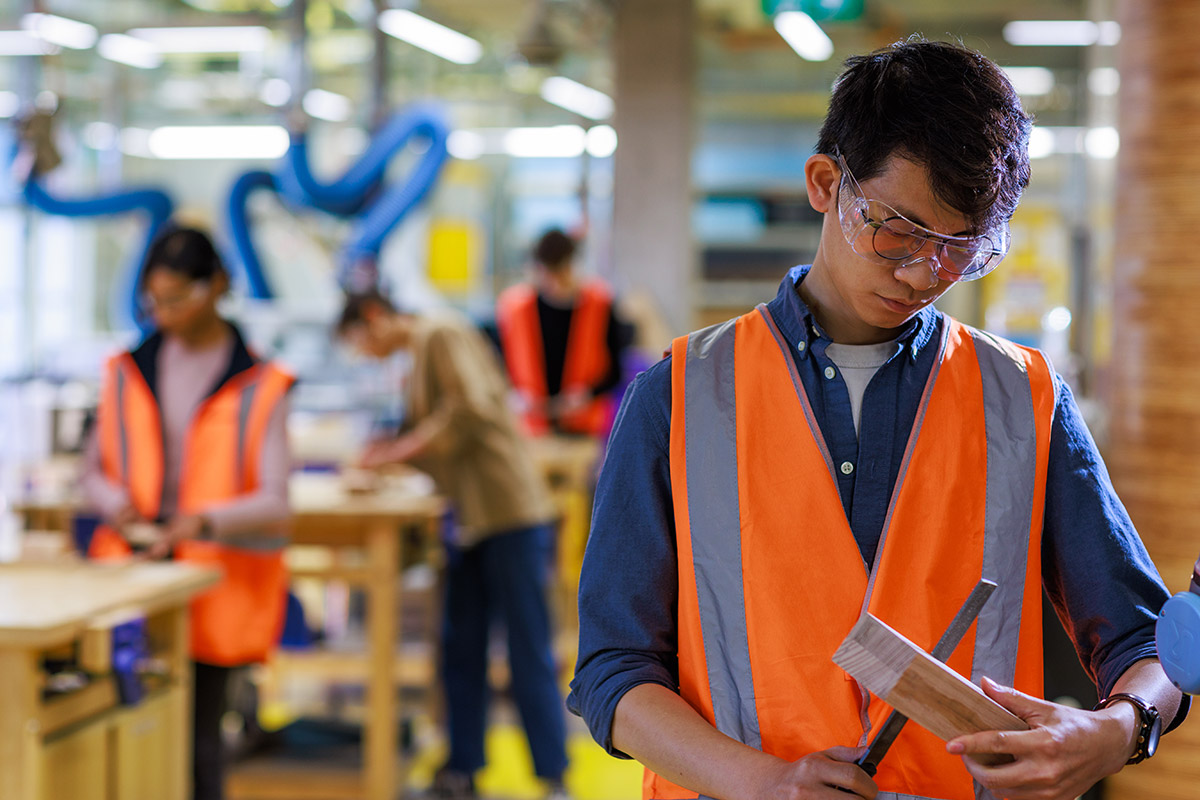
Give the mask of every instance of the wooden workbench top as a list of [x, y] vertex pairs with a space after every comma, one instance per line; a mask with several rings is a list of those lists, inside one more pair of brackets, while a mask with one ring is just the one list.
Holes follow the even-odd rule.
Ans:
[[161, 562], [151, 563], [139, 562], [114, 565], [90, 563], [48, 564], [21, 563], [0, 565], [0, 648], [52, 647], [69, 641], [100, 618], [111, 613], [128, 610], [140, 613], [149, 613], [181, 603], [218, 580], [219, 572], [182, 563]]

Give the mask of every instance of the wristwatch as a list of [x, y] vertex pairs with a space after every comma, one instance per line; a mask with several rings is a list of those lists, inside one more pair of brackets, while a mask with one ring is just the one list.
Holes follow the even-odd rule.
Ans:
[[1142, 698], [1129, 693], [1114, 693], [1099, 702], [1093, 710], [1100, 710], [1116, 702], [1125, 701], [1133, 705], [1138, 711], [1140, 719], [1140, 727], [1137, 734], [1135, 751], [1126, 764], [1136, 764], [1153, 756], [1157, 749], [1162, 730], [1162, 718], [1156, 707]]

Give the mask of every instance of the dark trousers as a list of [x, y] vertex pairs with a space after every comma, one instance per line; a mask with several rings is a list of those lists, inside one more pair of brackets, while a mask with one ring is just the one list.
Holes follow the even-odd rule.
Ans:
[[450, 742], [449, 769], [470, 774], [484, 765], [484, 738], [489, 697], [487, 660], [491, 624], [502, 623], [506, 629], [512, 694], [528, 739], [537, 776], [559, 779], [567, 766], [564, 701], [558, 688], [551, 646], [551, 627], [547, 596], [552, 530], [548, 524], [494, 536], [465, 551], [451, 550], [448, 561], [443, 636], [443, 671]]
[[215, 666], [194, 662], [193, 753], [193, 800], [222, 800], [224, 793], [225, 756], [222, 744], [221, 721], [227, 707], [227, 687], [232, 668]]

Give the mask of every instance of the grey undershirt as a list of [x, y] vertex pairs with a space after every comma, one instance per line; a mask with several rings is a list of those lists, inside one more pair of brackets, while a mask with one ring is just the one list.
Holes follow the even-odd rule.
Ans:
[[851, 406], [854, 426], [857, 435], [860, 429], [860, 419], [863, 397], [867, 387], [877, 371], [896, 352], [896, 341], [889, 341], [877, 344], [857, 345], [830, 343], [825, 350], [826, 354], [839, 369], [847, 389]]

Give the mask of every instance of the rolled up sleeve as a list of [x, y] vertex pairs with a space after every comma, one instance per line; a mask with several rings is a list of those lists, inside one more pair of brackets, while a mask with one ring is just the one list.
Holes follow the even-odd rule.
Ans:
[[654, 682], [678, 692], [677, 627], [677, 562], [669, 460], [670, 362], [665, 359], [634, 380], [621, 404], [598, 483], [590, 536], [583, 565], [579, 598], [580, 636], [578, 662], [567, 703], [569, 709], [583, 718], [596, 741], [614, 756], [627, 757], [612, 746], [612, 721], [619, 699], [635, 685]]

